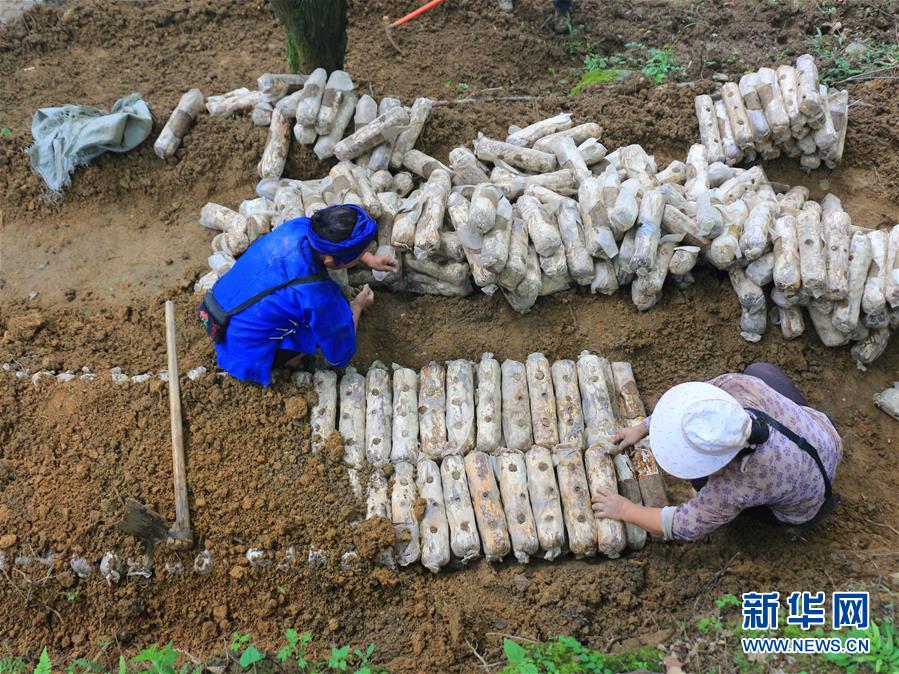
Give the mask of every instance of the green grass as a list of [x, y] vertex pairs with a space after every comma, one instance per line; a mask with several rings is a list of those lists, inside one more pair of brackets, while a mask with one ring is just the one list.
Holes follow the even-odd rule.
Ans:
[[662, 653], [656, 649], [646, 648], [637, 651], [619, 654], [605, 654], [588, 648], [572, 637], [560, 636], [554, 641], [543, 643], [520, 643], [506, 637], [503, 644], [507, 663], [500, 674], [539, 674], [543, 673], [564, 674], [616, 674], [642, 668], [658, 672], [661, 668]]
[[[806, 44], [818, 60], [819, 77], [822, 82], [829, 86], [835, 83], [844, 81], [848, 78], [890, 68], [899, 68], [899, 44], [875, 44], [862, 40], [854, 40], [867, 46], [867, 50], [857, 59], [850, 61], [845, 52], [847, 46], [853, 41], [843, 34], [824, 35], [818, 27], [816, 36], [807, 40]], [[886, 76], [897, 72], [885, 72]]]
[[[310, 674], [344, 673], [365, 674], [378, 674], [388, 671], [370, 663], [376, 647], [370, 643], [365, 650], [354, 649], [349, 645], [332, 647], [326, 657], [312, 658], [307, 651], [313, 635], [308, 632], [301, 634], [289, 628], [284, 635], [284, 646], [273, 654], [254, 647], [250, 634], [233, 633], [229, 647], [231, 665], [227, 671], [245, 671], [255, 673], [259, 665], [265, 665], [264, 672], [302, 672]], [[201, 674], [205, 669], [186, 657], [170, 643], [164, 646], [153, 644], [129, 659], [120, 655], [114, 668], [97, 661], [80, 658], [54, 665], [46, 647], [42, 650], [38, 660], [33, 667], [23, 658], [13, 655], [0, 656], [0, 674], [47, 674], [64, 671], [68, 674], [129, 674], [133, 673], [168, 674]]]
[[655, 85], [659, 85], [671, 79], [676, 79], [685, 68], [676, 62], [671, 45], [665, 45], [661, 48], [649, 47], [639, 42], [630, 42], [625, 44], [627, 52], [607, 57], [590, 52], [584, 55], [580, 79], [570, 92], [571, 96], [576, 96], [590, 86], [618, 81], [636, 71], [640, 71]]

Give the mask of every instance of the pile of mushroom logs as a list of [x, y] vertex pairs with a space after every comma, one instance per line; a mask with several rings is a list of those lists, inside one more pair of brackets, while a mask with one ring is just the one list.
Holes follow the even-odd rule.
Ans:
[[[667, 505], [663, 480], [645, 441], [627, 453], [617, 453], [611, 439], [620, 427], [642, 422], [646, 414], [629, 363], [612, 362], [584, 351], [576, 361], [562, 359], [551, 364], [541, 352], [529, 355], [525, 363], [507, 360], [501, 364], [487, 352], [478, 363], [462, 359], [440, 364], [432, 362], [419, 372], [393, 364], [392, 373], [380, 362], [373, 363], [365, 376], [348, 367], [342, 377], [329, 370], [315, 371], [311, 384], [318, 399], [311, 412], [312, 452], [320, 452], [331, 433], [340, 432], [351, 485], [361, 499], [367, 496], [367, 517], [385, 517], [395, 524], [396, 548], [381, 557], [385, 563], [405, 566], [418, 561], [435, 573], [454, 559], [463, 563], [482, 555], [489, 561], [499, 561], [511, 552], [522, 564], [535, 555], [551, 560], [568, 551], [581, 558], [600, 554], [615, 558], [625, 549], [641, 549], [645, 543], [645, 530], [593, 516], [590, 496], [602, 490], [622, 493], [636, 502], [659, 507]], [[424, 500], [424, 512], [416, 516], [416, 501]]]
[[[837, 197], [829, 194], [819, 203], [808, 199], [808, 189], [770, 182], [761, 167], [737, 168], [720, 161], [714, 143], [692, 145], [684, 162], [675, 160], [661, 170], [640, 145], [629, 145], [608, 153], [599, 141], [601, 126], [591, 122], [576, 125], [566, 112], [522, 128], [512, 127], [505, 141], [479, 136], [471, 146], [450, 151], [448, 165], [413, 148], [434, 103], [421, 97], [408, 109], [395, 99], [358, 98], [348, 74], [336, 70], [328, 79], [320, 69], [309, 75], [263, 75], [259, 91], [240, 90], [206, 100], [207, 110], [216, 117], [250, 109], [258, 123], [269, 122], [269, 135], [259, 167], [258, 197], [241, 203], [237, 211], [211, 202], [201, 210], [200, 223], [219, 232], [212, 241], [211, 270], [196, 286], [198, 293], [211, 287], [253, 240], [288, 220], [337, 203], [356, 203], [379, 221], [377, 251], [394, 253], [402, 264], [397, 274], [355, 269], [337, 279], [346, 284], [370, 284], [394, 289], [451, 296], [467, 296], [476, 287], [488, 295], [500, 291], [515, 310], [526, 313], [539, 297], [578, 285], [609, 296], [628, 284], [634, 304], [643, 312], [659, 301], [666, 278], [679, 288], [693, 283], [691, 269], [701, 260], [727, 271], [742, 308], [741, 336], [758, 342], [771, 321], [791, 340], [805, 331], [805, 308], [823, 344], [836, 347], [854, 341], [852, 356], [862, 369], [882, 353], [899, 318], [899, 228], [872, 230], [854, 226]], [[318, 158], [339, 160], [325, 178], [304, 181], [282, 178], [292, 131], [299, 142], [313, 144]], [[771, 311], [765, 288], [770, 286]]]
[[695, 106], [702, 142], [707, 148], [710, 162], [722, 161], [729, 165], [754, 161], [757, 155], [766, 160], [775, 159], [783, 153], [792, 158], [799, 158], [801, 167], [808, 171], [818, 168], [822, 162], [833, 169], [842, 159], [848, 118], [848, 91], [829, 90], [818, 81], [818, 71], [812, 56], [806, 53], [798, 58], [795, 66], [783, 65], [775, 69], [767, 68], [742, 76], [739, 83], [730, 82], [723, 84], [716, 101], [709, 95], [696, 96]]

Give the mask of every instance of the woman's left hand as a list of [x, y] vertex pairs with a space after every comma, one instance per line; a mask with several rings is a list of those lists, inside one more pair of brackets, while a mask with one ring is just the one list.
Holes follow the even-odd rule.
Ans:
[[385, 272], [398, 272], [398, 264], [395, 258], [391, 254], [386, 254], [377, 255], [371, 254], [366, 256], [363, 261], [371, 270]]
[[631, 502], [625, 497], [618, 494], [607, 491], [601, 491], [593, 497], [592, 507], [595, 517], [617, 520], [623, 520], [625, 516], [625, 511], [627, 507]]

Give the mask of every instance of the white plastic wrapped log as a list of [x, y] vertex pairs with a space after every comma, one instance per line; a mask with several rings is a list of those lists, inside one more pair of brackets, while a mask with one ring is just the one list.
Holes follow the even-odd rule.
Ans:
[[540, 259], [533, 246], [529, 246], [528, 260], [525, 277], [514, 290], [503, 289], [503, 293], [512, 308], [519, 313], [526, 313], [535, 303], [542, 285]]
[[[378, 145], [372, 150], [368, 163], [368, 167], [372, 172], [384, 171], [388, 169], [390, 165], [390, 160], [395, 140], [395, 136], [389, 141], [385, 141]], [[383, 117], [392, 110], [397, 109], [402, 109], [402, 113], [399, 114], [400, 119], [404, 119], [408, 123], [408, 111], [402, 105], [399, 99], [389, 97], [385, 97], [380, 100], [378, 111], [379, 117]], [[381, 133], [385, 138], [389, 135]]]
[[[277, 204], [265, 198], [261, 197], [254, 199], [244, 200], [240, 205], [238, 212], [248, 219], [248, 237], [253, 220], [257, 226], [257, 236], [271, 231], [272, 220], [277, 214], [285, 220], [304, 216], [301, 197], [296, 193], [291, 196], [290, 204], [293, 208], [282, 208]], [[296, 208], [298, 202], [299, 208]]]
[[798, 86], [799, 112], [811, 121], [820, 118], [823, 112], [819, 90], [818, 73], [813, 57], [809, 54], [802, 54], [796, 61], [796, 67]]
[[533, 353], [528, 356], [526, 363], [526, 370], [530, 410], [532, 422], [534, 443], [542, 446], [551, 447], [559, 443], [559, 438], [556, 399], [553, 388], [550, 363], [542, 353]]
[[524, 364], [516, 361], [506, 360], [501, 367], [501, 414], [503, 434], [505, 441], [505, 446], [511, 449], [526, 450], [534, 444], [533, 437], [527, 377], [527, 370]]
[[481, 546], [463, 458], [455, 453], [443, 458], [440, 467], [444, 500], [450, 535], [450, 547], [453, 555], [465, 563], [480, 556]]
[[569, 275], [580, 285], [590, 285], [594, 274], [593, 261], [584, 243], [580, 224], [580, 217], [577, 205], [573, 200], [566, 199], [562, 204], [557, 212], [557, 223], [565, 254]]
[[577, 370], [575, 362], [571, 360], [561, 360], [553, 363], [551, 369], [552, 380], [556, 401], [558, 420], [557, 428], [560, 443], [583, 448], [585, 444], [585, 433], [584, 420], [579, 389]]
[[304, 206], [306, 217], [311, 217], [314, 213], [327, 207], [321, 192], [303, 185], [301, 188], [302, 199]]
[[837, 141], [824, 155], [824, 160], [829, 168], [833, 168], [841, 161], [844, 149], [848, 117], [848, 91], [845, 90], [837, 92], [831, 92], [828, 96], [827, 103], [831, 119], [835, 130], [837, 134]]
[[848, 282], [850, 259], [850, 229], [851, 219], [844, 210], [823, 211], [822, 220], [823, 235], [826, 246], [827, 270], [827, 291], [824, 297], [830, 300], [839, 300], [847, 298], [849, 289]]
[[254, 106], [251, 116], [251, 120], [255, 127], [266, 127], [270, 126], [274, 106], [270, 103], [264, 101]]
[[[389, 521], [392, 521], [392, 506], [388, 486], [388, 481], [380, 469], [375, 469], [369, 476], [367, 487], [367, 511], [366, 518], [371, 519], [377, 517], [382, 517]], [[380, 551], [377, 557], [379, 563], [392, 567], [396, 567], [396, 562], [393, 547]], [[350, 469], [351, 483], [357, 474], [355, 469]]]
[[469, 266], [463, 263], [449, 262], [439, 262], [431, 260], [420, 260], [407, 254], [404, 259], [404, 265], [409, 269], [420, 274], [426, 275], [449, 284], [458, 285], [464, 284], [468, 280], [469, 272]]
[[656, 178], [657, 182], [663, 185], [667, 183], [671, 183], [675, 185], [685, 185], [687, 174], [687, 168], [685, 163], [679, 160], [673, 160], [666, 168], [656, 174]]
[[899, 225], [894, 225], [890, 231], [885, 269], [885, 280], [884, 285], [885, 299], [893, 308], [899, 308]]
[[683, 276], [691, 272], [698, 260], [699, 254], [701, 250], [698, 246], [675, 246], [668, 268], [670, 274], [678, 276]]
[[467, 296], [473, 292], [473, 288], [467, 276], [464, 281], [458, 284], [449, 282], [424, 274], [410, 270], [405, 275], [405, 289], [414, 293], [435, 295], [447, 297], [463, 297]]
[[752, 129], [738, 84], [733, 82], [728, 82], [722, 85], [721, 92], [727, 115], [737, 145], [744, 150], [753, 146], [754, 140]]
[[741, 77], [738, 86], [746, 109], [753, 135], [753, 139], [757, 145], [763, 142], [767, 142], [770, 136], [770, 131], [757, 90], [758, 82], [758, 75], [754, 72]]
[[498, 362], [491, 353], [484, 353], [477, 366], [476, 375], [477, 382], [476, 401], [476, 438], [475, 445], [478, 450], [490, 453], [495, 452], [502, 445], [502, 413], [501, 369]]
[[340, 413], [338, 429], [344, 439], [344, 460], [347, 465], [359, 470], [363, 465], [366, 455], [365, 445], [366, 421], [366, 379], [352, 367], [348, 367], [340, 382]]
[[393, 413], [392, 436], [390, 459], [394, 463], [402, 461], [416, 462], [418, 458], [419, 415], [418, 408], [418, 376], [414, 370], [393, 365]]
[[[569, 289], [571, 285], [571, 279], [566, 270], [555, 277], [544, 273], [541, 278], [541, 284], [538, 296], [542, 297], [564, 291]], [[564, 264], [564, 255], [561, 260]]]
[[[317, 115], [314, 121], [316, 132], [320, 135], [329, 135], [332, 131], [336, 122], [340, 108], [344, 106], [343, 100], [353, 89], [353, 83], [349, 75], [344, 70], [334, 70], [329, 76], [322, 95], [321, 102]], [[354, 114], [355, 111], [355, 96], [352, 104]]]
[[484, 452], [474, 451], [465, 456], [464, 461], [473, 506], [485, 557], [488, 562], [501, 561], [511, 550], [509, 534], [500, 494], [488, 455]]
[[639, 201], [643, 190], [639, 180], [632, 178], [622, 183], [615, 199], [614, 206], [609, 210], [608, 217], [611, 228], [617, 239], [622, 236], [636, 224], [640, 206]]
[[204, 100], [202, 92], [196, 88], [192, 88], [182, 95], [175, 109], [171, 114], [166, 124], [154, 144], [154, 151], [159, 158], [166, 159], [172, 157], [180, 146], [183, 138], [196, 118], [199, 112], [203, 107]]
[[560, 494], [570, 551], [579, 558], [596, 556], [596, 530], [586, 473], [581, 449], [559, 445], [553, 449], [554, 462], [556, 466]]
[[423, 565], [433, 573], [437, 572], [450, 561], [451, 551], [450, 532], [439, 466], [432, 460], [425, 459], [418, 462], [418, 472], [417, 485], [420, 496], [425, 502], [425, 511], [421, 523], [421, 560]]
[[414, 247], [416, 226], [420, 218], [424, 203], [420, 191], [416, 191], [403, 200], [401, 207], [395, 216], [391, 236], [391, 243], [398, 251], [412, 251]]
[[[890, 329], [886, 327], [882, 327], [870, 331], [869, 335], [860, 341], [856, 342], [850, 350], [850, 354], [858, 369], [863, 372], [867, 370], [867, 366], [872, 363], [883, 354], [889, 342], [890, 337], [892, 333]], [[860, 329], [868, 330], [862, 326]]]
[[206, 99], [205, 106], [209, 114], [213, 117], [222, 119], [237, 113], [245, 112], [252, 109], [265, 98], [261, 91], [251, 91], [246, 88], [239, 88], [222, 95], [210, 96]]
[[806, 117], [799, 110], [799, 102], [798, 79], [796, 70], [793, 66], [787, 65], [781, 65], [776, 70], [776, 74], [779, 86], [792, 133], [797, 135], [806, 125]]
[[419, 529], [419, 523], [415, 515], [415, 505], [417, 498], [415, 479], [415, 468], [411, 463], [403, 461], [395, 464], [391, 497], [391, 509], [392, 521], [395, 533], [395, 543], [394, 547], [398, 563], [402, 566], [407, 566], [419, 560], [421, 553]]
[[313, 454], [320, 452], [329, 436], [336, 429], [337, 409], [337, 376], [335, 372], [328, 370], [317, 370], [313, 377], [313, 387], [316, 397], [316, 401], [311, 410], [311, 446]]
[[420, 448], [421, 454], [429, 458], [433, 456], [438, 457], [442, 455], [447, 438], [446, 419], [446, 399], [445, 370], [443, 366], [434, 361], [420, 370], [418, 410], [419, 418]]
[[497, 205], [502, 195], [501, 191], [494, 185], [488, 182], [483, 182], [475, 187], [472, 197], [469, 212], [469, 219], [472, 225], [482, 234], [489, 232], [495, 226]]
[[[578, 147], [570, 137], [566, 136], [557, 136], [550, 146], [560, 168], [573, 170], [578, 175], [589, 175], [590, 172], [584, 158], [580, 152]], [[605, 152], [603, 147], [603, 157]]]
[[839, 135], [834, 125], [829, 106], [827, 103], [828, 99], [827, 87], [822, 84], [819, 88], [819, 98], [822, 102], [823, 122], [822, 126], [813, 132], [814, 140], [817, 150], [820, 155], [825, 156], [830, 152], [839, 139]]
[[471, 362], [464, 359], [447, 361], [446, 374], [446, 418], [447, 438], [450, 445], [464, 453], [475, 447], [475, 412], [474, 389], [474, 370]]
[[717, 199], [713, 190], [707, 190], [699, 195], [696, 205], [696, 222], [698, 226], [698, 232], [701, 236], [713, 239], [720, 235], [724, 227], [723, 215], [718, 207]]
[[509, 253], [501, 273], [496, 277], [496, 281], [503, 287], [510, 290], [515, 289], [524, 279], [527, 269], [528, 247], [528, 234], [525, 222], [519, 217], [515, 217], [514, 211], [510, 234]]
[[513, 207], [507, 198], [503, 197], [497, 202], [495, 217], [495, 223], [491, 230], [483, 235], [483, 242], [481, 250], [481, 262], [488, 270], [498, 275], [504, 269], [508, 259], [511, 242], [511, 232], [513, 217]]
[[668, 273], [670, 262], [676, 248], [683, 238], [682, 235], [669, 234], [662, 237], [659, 243], [655, 260], [648, 273], [635, 279], [631, 285], [632, 299], [639, 311], [645, 311], [652, 307], [661, 299], [663, 285]]
[[768, 249], [768, 233], [773, 230], [774, 218], [777, 209], [776, 205], [768, 201], [761, 201], [753, 207], [743, 224], [743, 231], [740, 235], [740, 249], [745, 259], [751, 262], [760, 258]]
[[567, 169], [536, 175], [522, 175], [514, 173], [503, 167], [497, 166], [491, 171], [490, 180], [500, 188], [508, 199], [517, 199], [529, 185], [538, 185], [564, 196], [569, 196], [577, 193], [577, 186], [574, 172]]
[[389, 463], [391, 458], [393, 405], [390, 375], [382, 363], [375, 361], [370, 367], [366, 376], [366, 408], [365, 449], [367, 461], [376, 466], [380, 466]]
[[326, 134], [320, 134], [314, 145], [313, 151], [321, 161], [333, 156], [334, 147], [343, 137], [345, 130], [351, 121], [355, 111], [356, 95], [351, 90], [344, 93], [340, 99], [338, 108], [330, 132]]
[[405, 155], [403, 161], [403, 167], [420, 177], [426, 179], [430, 178], [433, 172], [437, 170], [441, 170], [451, 174], [451, 169], [440, 161], [416, 149], [411, 149]]
[[450, 166], [454, 171], [453, 180], [454, 184], [461, 185], [476, 185], [489, 182], [489, 176], [472, 151], [465, 147], [457, 147], [450, 151], [449, 156]]
[[617, 276], [615, 263], [602, 259], [595, 259], [594, 265], [593, 277], [590, 284], [590, 289], [592, 294], [599, 293], [608, 296], [614, 295], [619, 289], [619, 281]]
[[820, 220], [821, 210], [817, 203], [814, 207], [804, 208], [797, 213], [796, 220], [796, 230], [799, 246], [800, 270], [803, 292], [813, 298], [822, 297], [826, 292], [827, 284], [826, 261], [822, 232], [822, 225]]
[[[804, 333], [805, 326], [801, 308], [798, 306], [778, 306], [772, 307], [770, 319], [772, 324], [779, 326], [783, 337], [787, 340], [796, 339]], [[776, 305], [775, 295], [783, 296], [781, 292], [776, 289], [772, 290], [772, 300]]]
[[408, 172], [402, 171], [394, 174], [390, 189], [402, 197], [409, 195], [412, 191], [414, 184], [412, 175]]
[[315, 124], [321, 104], [322, 98], [327, 80], [327, 73], [324, 68], [316, 68], [309, 76], [304, 83], [297, 103], [296, 114], [297, 124], [308, 126]]
[[774, 141], [780, 143], [790, 138], [790, 119], [788, 115], [778, 81], [777, 73], [772, 68], [761, 68], [758, 72], [758, 79], [757, 92], [764, 111]]
[[887, 388], [874, 396], [874, 403], [887, 414], [897, 421], [899, 421], [899, 385], [895, 385], [891, 388]]
[[528, 493], [527, 472], [525, 454], [519, 450], [507, 450], [500, 451], [496, 458], [498, 478], [501, 496], [513, 552], [519, 563], [528, 563], [531, 556], [538, 553], [540, 546], [536, 524]]
[[605, 157], [607, 153], [607, 149], [595, 138], [589, 138], [577, 146], [577, 150], [581, 158], [588, 168], [602, 161]]
[[724, 153], [719, 131], [717, 118], [714, 108], [714, 103], [711, 97], [703, 94], [695, 97], [694, 102], [695, 111], [699, 125], [700, 136], [702, 144], [708, 149], [708, 161], [714, 162], [719, 161], [724, 161]]
[[716, 195], [721, 204], [727, 205], [731, 204], [740, 199], [748, 191], [754, 190], [767, 183], [767, 180], [760, 166], [755, 166], [726, 181], [716, 189]]
[[568, 288], [568, 280], [570, 280], [564, 250], [560, 250], [556, 253], [549, 256], [540, 256], [539, 260], [541, 269], [547, 281], [551, 281], [553, 287], [558, 286], [564, 282], [564, 286]]
[[704, 144], [693, 144], [688, 151], [686, 162], [687, 168], [687, 179], [685, 185], [687, 199], [695, 201], [701, 194], [709, 189], [709, 151]]
[[[393, 143], [400, 129], [409, 123], [409, 115], [405, 108], [398, 106], [389, 109], [384, 113], [363, 126], [356, 129], [354, 133], [339, 141], [334, 148], [334, 154], [339, 160], [353, 159], [386, 143]], [[371, 169], [371, 165], [369, 162], [367, 167]]]
[[[634, 245], [634, 240], [636, 231], [633, 229], [628, 232], [624, 236], [619, 247], [619, 254], [613, 259], [613, 265], [618, 285], [623, 287], [631, 283], [633, 279], [634, 275], [630, 270], [630, 260], [633, 255]], [[667, 209], [671, 207], [666, 206], [666, 216], [668, 212]], [[665, 218], [662, 222], [665, 223]]]
[[788, 296], [795, 296], [802, 287], [799, 252], [799, 244], [797, 234], [797, 220], [793, 215], [789, 214], [775, 220], [772, 236], [774, 243], [774, 257], [773, 280], [776, 288]]
[[550, 173], [556, 169], [556, 157], [552, 154], [491, 139], [480, 134], [474, 144], [474, 150], [476, 157], [482, 161], [496, 163], [501, 161], [517, 168], [540, 174]]
[[602, 127], [598, 124], [594, 122], [587, 122], [543, 137], [535, 141], [532, 148], [534, 149], [546, 152], [550, 152], [550, 147], [557, 137], [562, 136], [570, 137], [574, 142], [578, 146], [590, 140], [600, 140], [602, 133]]
[[582, 410], [584, 421], [586, 445], [591, 445], [603, 439], [614, 435], [617, 431], [617, 427], [614, 396], [616, 395], [614, 390], [610, 390], [603, 371], [603, 359], [584, 350], [580, 355], [577, 362], [577, 375], [582, 405]]
[[[593, 445], [586, 450], [584, 457], [588, 484], [591, 496], [595, 498], [603, 492], [618, 494], [618, 487], [615, 466], [609, 453], [610, 443], [605, 442]], [[606, 518], [595, 518], [597, 546], [598, 552], [613, 559], [618, 558], [627, 545], [627, 538], [623, 522]]]
[[730, 165], [738, 164], [743, 161], [744, 155], [743, 150], [739, 147], [737, 143], [727, 115], [727, 109], [722, 100], [717, 100], [714, 105], [718, 121], [726, 163]]
[[239, 213], [219, 204], [209, 202], [202, 207], [199, 218], [199, 223], [206, 228], [223, 232], [240, 233], [246, 233], [247, 229], [247, 218]]
[[433, 108], [433, 101], [423, 96], [415, 100], [409, 112], [409, 125], [395, 138], [390, 160], [390, 167], [395, 170], [403, 164], [406, 153], [413, 149]]
[[824, 302], [812, 301], [808, 307], [808, 313], [816, 332], [824, 345], [831, 348], [839, 347], [849, 342], [849, 335], [837, 329], [834, 325], [832, 318], [832, 307], [829, 302]]
[[560, 496], [553, 467], [552, 453], [549, 449], [535, 445], [524, 454], [527, 474], [527, 487], [540, 548], [544, 550], [544, 558], [551, 561], [560, 555], [565, 544], [564, 520]]
[[758, 286], [763, 287], [773, 282], [773, 278], [774, 256], [770, 251], [745, 267], [745, 273], [748, 279]]
[[756, 342], [760, 340], [767, 326], [767, 317], [764, 290], [748, 279], [742, 269], [735, 267], [730, 269], [729, 276], [733, 287], [739, 298], [741, 308], [740, 335], [749, 342]]
[[848, 294], [846, 299], [838, 300], [835, 304], [832, 319], [835, 327], [842, 332], [851, 333], [858, 327], [859, 323], [861, 304], [872, 256], [871, 244], [867, 235], [860, 233], [855, 233], [852, 237], [850, 245], [850, 260], [848, 274]]
[[886, 230], [876, 230], [868, 234], [872, 256], [864, 291], [861, 308], [865, 316], [865, 325], [870, 328], [886, 327], [889, 323], [885, 292], [886, 262], [888, 253], [889, 241], [889, 236]]
[[570, 113], [561, 113], [553, 117], [536, 122], [523, 128], [517, 130], [509, 135], [505, 141], [510, 144], [521, 147], [531, 147], [536, 141], [553, 134], [569, 129], [574, 125]]
[[620, 413], [625, 419], [632, 420], [645, 417], [646, 412], [637, 387], [631, 364], [627, 362], [612, 362], [611, 367]]
[[290, 120], [276, 108], [272, 114], [272, 119], [269, 129], [269, 134], [263, 154], [257, 167], [257, 172], [261, 178], [280, 178], [283, 173], [289, 147], [291, 127]]
[[545, 257], [554, 255], [563, 250], [561, 237], [558, 229], [546, 214], [540, 201], [534, 197], [525, 194], [516, 202], [531, 239], [538, 254]]
[[435, 170], [422, 187], [422, 195], [424, 199], [424, 205], [421, 216], [416, 226], [414, 246], [415, 256], [420, 259], [431, 256], [439, 250], [440, 240], [440, 230], [443, 223], [447, 201], [452, 188], [450, 172], [441, 170]]
[[[623, 452], [613, 456], [613, 462], [616, 473], [618, 490], [620, 494], [638, 505], [642, 505], [642, 497], [639, 485], [631, 463], [627, 455]], [[631, 523], [625, 523], [625, 532], [628, 550], [642, 550], [645, 546], [647, 535], [645, 530]]]
[[[640, 276], [645, 276], [654, 268], [661, 235], [661, 221], [664, 213], [665, 203], [663, 194], [658, 188], [646, 192], [640, 204], [638, 219], [638, 225], [634, 241], [634, 252], [630, 263], [631, 271]], [[622, 186], [622, 192], [626, 189]], [[667, 271], [667, 262], [665, 267]]]

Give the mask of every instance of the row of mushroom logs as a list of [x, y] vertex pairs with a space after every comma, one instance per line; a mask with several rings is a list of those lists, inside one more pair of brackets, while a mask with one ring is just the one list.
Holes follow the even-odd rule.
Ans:
[[[480, 556], [498, 562], [511, 553], [522, 564], [534, 556], [552, 560], [567, 552], [583, 558], [599, 554], [617, 558], [625, 549], [641, 549], [647, 534], [639, 528], [593, 517], [590, 498], [600, 490], [615, 490], [636, 501], [659, 507], [666, 504], [664, 483], [646, 443], [627, 453], [618, 453], [611, 439], [620, 427], [641, 422], [646, 415], [630, 365], [583, 352], [577, 360], [560, 360], [551, 364], [542, 353], [531, 354], [524, 363], [508, 360], [501, 364], [487, 352], [477, 364], [463, 359], [425, 365], [420, 372], [394, 365], [392, 373], [380, 362], [373, 363], [365, 376], [349, 367], [340, 379], [334, 371], [317, 371], [312, 379], [317, 401], [312, 410], [313, 452], [320, 451], [326, 438], [336, 430], [342, 435], [350, 481], [358, 497], [366, 499], [368, 517], [387, 517], [396, 529], [396, 547], [384, 561], [405, 566], [419, 561], [434, 573], [454, 560], [465, 563]], [[416, 500], [426, 503], [420, 520], [416, 515]]]

